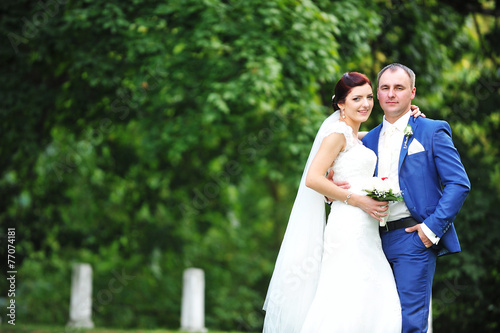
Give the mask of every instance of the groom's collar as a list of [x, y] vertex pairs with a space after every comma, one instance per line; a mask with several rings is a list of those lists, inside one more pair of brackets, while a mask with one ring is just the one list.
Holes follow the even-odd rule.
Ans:
[[[406, 113], [393, 124], [392, 125], [395, 126], [398, 131], [404, 132], [405, 128], [407, 125], [409, 121], [411, 113], [409, 109], [407, 113]], [[380, 134], [383, 135], [388, 127], [391, 126], [391, 125], [386, 119], [385, 115], [384, 114], [381, 132]]]

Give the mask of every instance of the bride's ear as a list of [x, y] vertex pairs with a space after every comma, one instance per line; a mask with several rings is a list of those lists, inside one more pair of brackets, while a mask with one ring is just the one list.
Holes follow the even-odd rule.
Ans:
[[337, 103], [338, 108], [336, 109], [340, 110], [343, 110], [345, 107], [345, 103]]

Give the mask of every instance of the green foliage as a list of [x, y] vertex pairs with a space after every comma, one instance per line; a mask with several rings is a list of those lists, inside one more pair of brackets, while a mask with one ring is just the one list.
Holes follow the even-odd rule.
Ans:
[[[462, 1], [261, 1], [190, 0], [161, 2], [145, 0], [121, 1], [34, 1], [2, 1], [0, 27], [4, 36], [0, 50], [3, 77], [1, 89], [0, 230], [16, 227], [16, 265], [19, 271], [18, 318], [24, 323], [65, 325], [67, 321], [72, 263], [87, 262], [94, 268], [93, 319], [98, 326], [129, 328], [179, 327], [182, 270], [193, 266], [203, 268], [206, 276], [206, 323], [209, 328], [259, 331], [264, 317], [261, 308], [305, 160], [317, 128], [328, 113], [333, 85], [344, 71], [356, 70], [368, 74], [375, 84], [377, 71], [389, 62], [401, 62], [416, 70], [418, 95], [415, 102], [430, 118], [447, 119], [474, 187], [456, 223], [464, 253], [440, 260], [435, 282], [434, 315], [436, 331], [493, 331], [498, 328], [498, 252], [496, 245], [500, 175], [498, 156], [500, 126], [497, 17], [490, 2], [471, 2], [468, 13]], [[367, 130], [380, 121], [382, 112], [377, 106], [372, 118], [364, 125]], [[473, 314], [472, 304], [489, 310]], [[0, 288], [7, 286], [2, 277]]]

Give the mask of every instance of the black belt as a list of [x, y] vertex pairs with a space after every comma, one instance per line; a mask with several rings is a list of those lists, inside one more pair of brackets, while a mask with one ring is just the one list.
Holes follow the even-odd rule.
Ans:
[[387, 222], [385, 227], [380, 227], [381, 232], [382, 231], [390, 231], [398, 229], [410, 227], [414, 226], [419, 223], [412, 217], [406, 217], [408, 218], [403, 218], [399, 220]]

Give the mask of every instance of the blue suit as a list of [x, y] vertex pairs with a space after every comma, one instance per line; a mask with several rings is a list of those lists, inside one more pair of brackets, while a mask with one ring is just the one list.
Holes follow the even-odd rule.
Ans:
[[[413, 218], [419, 222], [423, 222], [441, 239], [437, 245], [427, 249], [416, 233], [407, 233], [402, 229], [381, 233], [384, 251], [394, 271], [403, 311], [403, 332], [426, 332], [429, 305], [436, 258], [441, 255], [460, 252], [460, 246], [453, 222], [463, 204], [470, 189], [470, 183], [457, 151], [453, 144], [450, 126], [444, 121], [432, 120], [420, 117], [416, 118], [411, 117], [409, 121], [413, 132], [405, 147], [406, 138], [403, 140], [399, 159], [399, 182], [405, 202]], [[364, 145], [378, 154], [379, 139], [382, 123], [366, 135], [363, 140]], [[408, 155], [408, 149], [415, 139], [423, 146], [424, 151]]]

